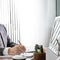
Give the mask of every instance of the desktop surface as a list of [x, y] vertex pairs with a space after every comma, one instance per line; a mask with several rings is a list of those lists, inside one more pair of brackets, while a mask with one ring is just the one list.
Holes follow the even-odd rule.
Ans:
[[[10, 58], [6, 57], [0, 57], [0, 60], [13, 60], [13, 59], [9, 57]], [[33, 60], [31, 58], [27, 58], [26, 60]]]

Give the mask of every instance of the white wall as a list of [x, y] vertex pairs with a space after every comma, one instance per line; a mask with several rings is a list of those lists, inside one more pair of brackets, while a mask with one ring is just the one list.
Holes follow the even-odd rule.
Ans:
[[[48, 30], [49, 34], [48, 32], [48, 38], [47, 42], [50, 42], [48, 41], [50, 38], [50, 34], [52, 33], [50, 33], [55, 19], [56, 15], [56, 0], [48, 0], [47, 9], [47, 14], [48, 26]], [[47, 43], [47, 45], [48, 45], [48, 44]]]
[[[15, 15], [16, 19], [18, 19], [20, 23], [20, 38], [22, 43], [27, 46], [34, 46], [37, 42], [39, 44], [43, 44], [44, 46], [48, 46], [49, 37], [50, 35], [49, 36], [51, 29], [56, 13], [54, 12], [56, 12], [55, 9], [55, 0], [15, 0]], [[10, 17], [9, 12], [9, 5], [7, 5], [8, 0], [0, 0], [0, 23], [1, 23], [5, 24], [9, 22], [10, 21], [8, 21]], [[5, 6], [4, 7], [4, 8], [1, 7]]]
[[48, 21], [51, 21], [49, 22], [50, 28], [56, 16], [56, 0], [48, 0], [48, 11], [47, 18], [48, 16]]
[[27, 46], [33, 46], [38, 43], [39, 44], [44, 44], [42, 45], [46, 46], [48, 45], [49, 37], [48, 39], [50, 32], [51, 31], [47, 31], [51, 28], [49, 24], [52, 23], [55, 17], [55, 0], [51, 1], [53, 0], [15, 0], [15, 4], [16, 8], [15, 6], [16, 10], [16, 15], [19, 17], [17, 17], [20, 21], [20, 38], [22, 43]]

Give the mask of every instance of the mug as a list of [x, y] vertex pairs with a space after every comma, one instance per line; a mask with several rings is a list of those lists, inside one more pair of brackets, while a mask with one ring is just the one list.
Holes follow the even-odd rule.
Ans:
[[34, 53], [34, 60], [46, 60], [46, 53], [42, 52], [44, 53], [39, 54], [35, 52]]

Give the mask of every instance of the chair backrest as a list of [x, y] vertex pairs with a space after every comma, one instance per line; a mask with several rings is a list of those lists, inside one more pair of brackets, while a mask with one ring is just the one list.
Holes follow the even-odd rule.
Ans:
[[59, 54], [57, 53], [58, 49], [58, 46], [57, 39], [60, 40], [60, 16], [58, 17], [56, 17], [54, 22], [52, 30], [51, 35], [49, 46], [49, 47], [54, 53]]

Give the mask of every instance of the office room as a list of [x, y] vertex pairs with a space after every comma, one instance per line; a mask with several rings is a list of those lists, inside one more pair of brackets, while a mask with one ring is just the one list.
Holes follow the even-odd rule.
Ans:
[[60, 32], [59, 26], [60, 14], [60, 0], [0, 0], [0, 41], [1, 39], [0, 44], [0, 60], [6, 59], [7, 60], [7, 59], [10, 60], [58, 60], [60, 59], [59, 55], [60, 57], [60, 46], [59, 39], [60, 41], [60, 36], [59, 32]]

